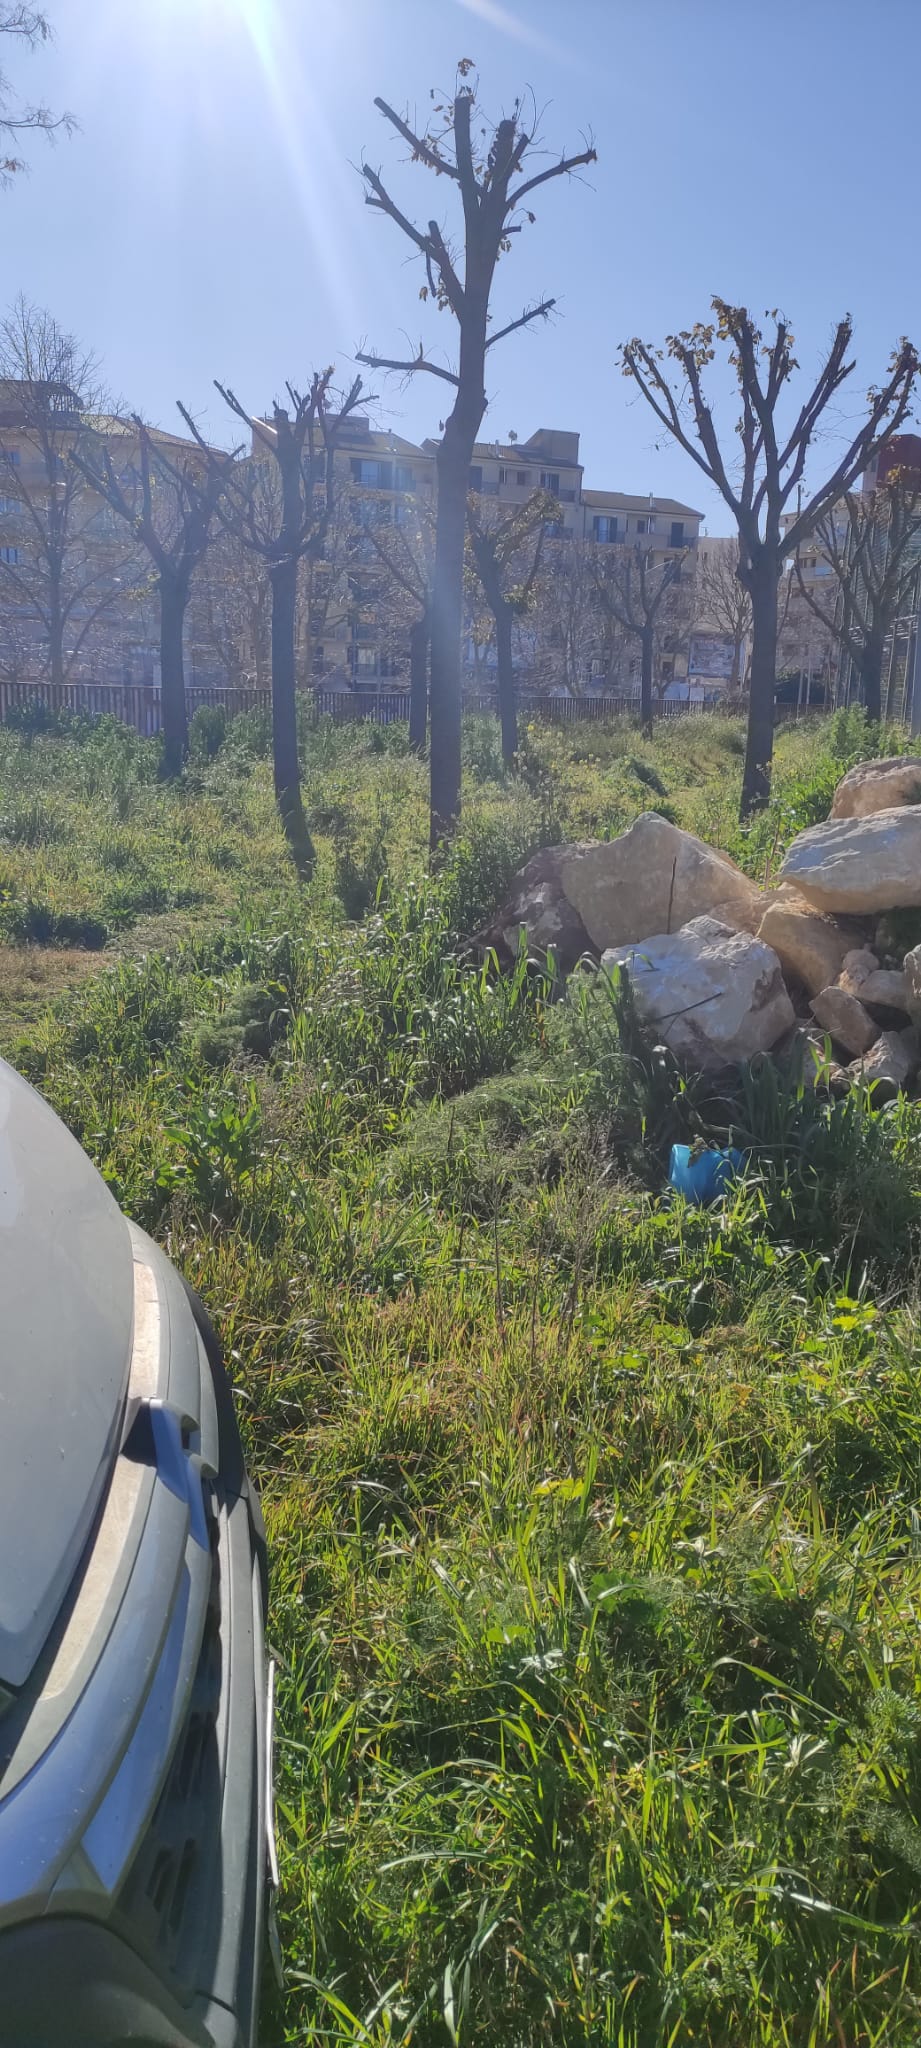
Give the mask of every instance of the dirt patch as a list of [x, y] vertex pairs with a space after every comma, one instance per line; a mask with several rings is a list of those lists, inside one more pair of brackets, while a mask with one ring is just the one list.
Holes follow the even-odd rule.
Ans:
[[100, 969], [100, 956], [80, 948], [0, 945], [0, 1046], [5, 1052], [55, 997], [85, 980]]

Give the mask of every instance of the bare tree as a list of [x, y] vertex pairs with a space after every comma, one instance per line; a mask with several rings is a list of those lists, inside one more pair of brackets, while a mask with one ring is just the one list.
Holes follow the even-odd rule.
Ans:
[[652, 549], [640, 542], [634, 545], [607, 546], [598, 552], [594, 567], [596, 590], [602, 607], [626, 634], [639, 642], [641, 665], [641, 723], [645, 735], [652, 733], [654, 673], [657, 636], [669, 594], [674, 592], [681, 580], [685, 554], [657, 558]]
[[[14, 153], [19, 136], [28, 131], [40, 131], [51, 139], [57, 131], [72, 132], [76, 124], [73, 116], [67, 112], [57, 115], [41, 104], [29, 104], [16, 99], [5, 75], [0, 71], [0, 148], [5, 152], [0, 159], [0, 183], [5, 183], [24, 168], [23, 159]], [[50, 40], [52, 32], [49, 20], [43, 11], [17, 0], [0, 0], [0, 35], [12, 37], [31, 50]]]
[[562, 690], [575, 697], [581, 696], [594, 675], [600, 671], [607, 677], [616, 658], [614, 642], [619, 640], [620, 628], [613, 634], [606, 614], [600, 613], [593, 569], [595, 544], [575, 537], [571, 542], [545, 550], [533, 595], [532, 628], [536, 667], [541, 687]]
[[[741, 805], [742, 818], [765, 805], [769, 797], [773, 740], [778, 590], [783, 564], [854, 481], [880, 447], [899, 429], [909, 407], [918, 366], [915, 348], [904, 340], [893, 355], [884, 384], [868, 392], [866, 416], [825, 480], [800, 497], [808, 455], [827, 409], [855, 366], [848, 358], [852, 329], [849, 316], [840, 321], [816, 380], [790, 426], [778, 419], [781, 400], [797, 368], [793, 337], [786, 320], [773, 313], [774, 335], [767, 340], [746, 309], [713, 299], [716, 320], [667, 337], [664, 351], [634, 338], [622, 346], [622, 365], [662, 424], [720, 492], [736, 519], [740, 546], [739, 573], [752, 600], [752, 650], [748, 732]], [[736, 428], [740, 452], [724, 453], [704, 389], [704, 373], [715, 357], [715, 342], [726, 344], [742, 407]], [[681, 375], [676, 390], [665, 360], [671, 357]], [[792, 501], [799, 505], [796, 514], [785, 526], [785, 514]]]
[[269, 688], [269, 586], [260, 560], [241, 545], [237, 535], [222, 527], [214, 536], [196, 576], [192, 597], [193, 629], [197, 639], [212, 655], [235, 688], [250, 682], [260, 689]]
[[[524, 161], [534, 154], [535, 138], [523, 124], [521, 103], [516, 101], [511, 114], [487, 125], [482, 141], [474, 138], [475, 87], [461, 81], [450, 103], [436, 106], [430, 126], [420, 131], [379, 97], [374, 104], [410, 149], [412, 159], [457, 186], [463, 221], [463, 249], [453, 249], [435, 219], [421, 230], [397, 204], [375, 169], [363, 162], [367, 204], [385, 213], [414, 247], [426, 268], [422, 295], [451, 313], [458, 327], [457, 369], [448, 368], [426, 357], [421, 341], [416, 354], [403, 361], [361, 351], [357, 360], [410, 377], [424, 371], [448, 385], [455, 397], [443, 425], [436, 460], [438, 491], [431, 634], [431, 845], [451, 831], [461, 809], [461, 652], [466, 504], [472, 453], [487, 404], [485, 385], [487, 352], [505, 337], [549, 315], [555, 300], [542, 299], [490, 332], [490, 301], [497, 261], [511, 246], [510, 237], [534, 217], [527, 204], [536, 189], [595, 160], [594, 148], [563, 157], [531, 175], [521, 176]], [[473, 66], [465, 59], [457, 69], [465, 82]]]
[[384, 570], [392, 593], [396, 596], [401, 612], [408, 602], [412, 616], [408, 628], [410, 687], [409, 724], [409, 744], [412, 752], [423, 753], [426, 741], [428, 686], [428, 665], [435, 538], [433, 521], [428, 506], [415, 504], [412, 519], [397, 525], [372, 524], [362, 531], [361, 537]]
[[877, 723], [882, 717], [882, 668], [886, 642], [900, 614], [908, 606], [918, 575], [918, 560], [921, 549], [921, 476], [895, 468], [880, 487], [865, 496], [848, 491], [844, 500], [846, 520], [832, 506], [817, 526], [809, 545], [828, 569], [821, 591], [817, 581], [804, 578], [801, 557], [796, 557], [795, 570], [801, 595], [825, 632], [851, 660], [860, 679], [861, 693], [868, 717]]
[[[363, 386], [357, 377], [342, 402], [334, 399], [331, 368], [314, 373], [306, 393], [286, 384], [291, 411], [275, 402], [270, 420], [249, 414], [231, 389], [216, 382], [216, 388], [231, 411], [252, 430], [253, 461], [236, 469], [230, 490], [221, 502], [221, 519], [265, 565], [271, 589], [271, 647], [274, 783], [282, 821], [296, 860], [305, 871], [313, 865], [314, 853], [303, 809], [297, 739], [296, 696], [296, 632], [300, 565], [305, 559], [320, 561], [336, 505], [335, 447], [339, 430], [356, 406]], [[205, 445], [187, 412], [183, 414], [201, 444]]]
[[707, 624], [732, 642], [732, 657], [729, 688], [736, 693], [742, 686], [742, 651], [751, 634], [752, 611], [750, 595], [739, 575], [739, 549], [737, 540], [727, 539], [710, 543], [705, 553], [699, 552], [696, 569], [696, 619]]
[[170, 776], [179, 774], [188, 749], [183, 637], [193, 575], [207, 550], [221, 504], [231, 484], [239, 450], [225, 454], [210, 450], [205, 461], [199, 447], [156, 432], [134, 415], [130, 442], [131, 460], [126, 462], [121, 451], [117, 467], [108, 440], [93, 449], [73, 449], [70, 460], [88, 484], [108, 505], [148, 555], [153, 566], [158, 600], [164, 772]]
[[3, 393], [4, 430], [0, 450], [0, 486], [4, 542], [0, 555], [0, 598], [18, 613], [22, 643], [31, 645], [41, 670], [56, 685], [63, 685], [92, 645], [99, 622], [121, 604], [142, 575], [138, 551], [113, 544], [97, 497], [88, 491], [71, 457], [92, 447], [106, 403], [98, 362], [47, 313], [20, 297], [0, 331], [0, 383]]
[[501, 513], [475, 492], [468, 495], [467, 515], [471, 549], [477, 575], [492, 618], [495, 641], [498, 699], [503, 760], [510, 765], [518, 752], [517, 710], [513, 648], [513, 623], [529, 611], [542, 555], [546, 526], [557, 521], [560, 509], [550, 493], [538, 490], [521, 505]]

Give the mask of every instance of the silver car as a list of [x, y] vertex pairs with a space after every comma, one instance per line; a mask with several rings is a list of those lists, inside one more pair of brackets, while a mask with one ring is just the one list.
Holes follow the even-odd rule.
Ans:
[[245, 1471], [229, 1382], [207, 1317], [161, 1250], [123, 1215], [82, 1149], [37, 1094], [0, 1060], [0, 2042], [24, 2048], [113, 2048], [126, 2042], [184, 2048], [248, 2048], [254, 2041], [268, 1890], [275, 1861], [271, 1837], [271, 1715], [264, 1644], [266, 1565], [262, 1517]]

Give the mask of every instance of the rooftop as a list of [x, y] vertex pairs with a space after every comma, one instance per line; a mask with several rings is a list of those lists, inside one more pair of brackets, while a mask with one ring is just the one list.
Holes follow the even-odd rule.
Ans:
[[610, 509], [641, 514], [652, 512], [662, 512], [672, 517], [703, 518], [702, 513], [681, 502], [666, 498], [661, 498], [649, 493], [637, 495], [611, 490], [598, 490], [585, 488], [582, 492], [583, 503], [590, 508], [601, 510]]

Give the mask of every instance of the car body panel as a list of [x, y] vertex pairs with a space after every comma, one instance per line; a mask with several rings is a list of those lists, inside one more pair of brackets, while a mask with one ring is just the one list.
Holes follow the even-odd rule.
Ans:
[[[262, 1519], [245, 1471], [230, 1386], [215, 1336], [202, 1307], [157, 1245], [118, 1212], [86, 1159], [40, 1101], [0, 1064], [0, 1100], [18, 1148], [0, 1155], [0, 1203], [18, 1173], [21, 1250], [34, 1287], [52, 1212], [72, 1247], [57, 1268], [56, 1318], [34, 1321], [39, 1341], [56, 1345], [31, 1410], [31, 1468], [48, 1476], [56, 1451], [37, 1447], [43, 1432], [55, 1447], [60, 1437], [54, 1385], [76, 1393], [100, 1425], [97, 1439], [84, 1429], [75, 1456], [94, 1500], [87, 1528], [72, 1487], [64, 1515], [43, 1503], [61, 1550], [53, 1573], [45, 1545], [42, 1596], [65, 1577], [26, 1678], [0, 1713], [0, 2012], [16, 2016], [16, 2048], [44, 2048], [67, 2033], [69, 2048], [119, 2048], [128, 2040], [193, 2048], [249, 2048], [254, 2043], [269, 1864], [270, 1787], [264, 1638], [266, 1567]], [[18, 1301], [13, 1348], [0, 1354], [0, 1386], [25, 1419], [28, 1335], [24, 1293], [8, 1281], [10, 1246], [0, 1223], [0, 1301]], [[66, 1179], [70, 1206], [44, 1204], [25, 1157], [29, 1123], [40, 1130], [33, 1171]], [[0, 1494], [26, 1436], [3, 1436], [0, 1406]], [[72, 1326], [85, 1315], [99, 1347], [96, 1367]], [[35, 1958], [39, 1977], [24, 1984], [17, 1959]], [[82, 1954], [91, 1977], [69, 1995]], [[80, 1288], [72, 1272], [76, 1245], [84, 1245]], [[83, 1242], [81, 1217], [93, 1218], [93, 1242]], [[103, 1444], [101, 1478], [87, 1452]], [[117, 1269], [111, 1288], [104, 1281], [107, 1260]], [[86, 1302], [103, 1306], [93, 1322]]]
[[111, 1195], [74, 1138], [28, 1085], [0, 1060], [0, 1441], [3, 1451], [3, 1482], [0, 1492], [0, 1682], [11, 1689], [24, 1685], [48, 1636], [87, 1539], [110, 1468], [120, 1426], [127, 1379], [133, 1312], [133, 1262], [128, 1227]]

